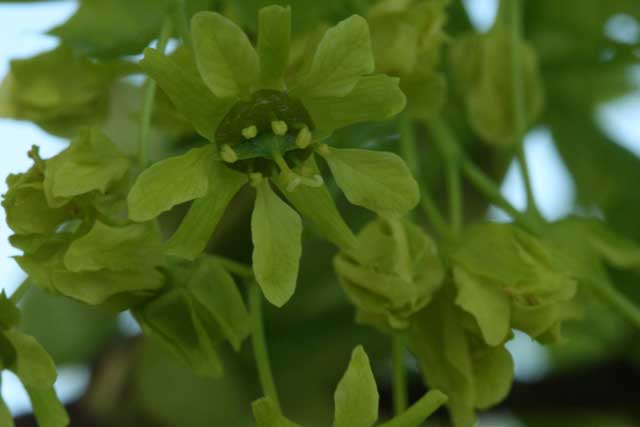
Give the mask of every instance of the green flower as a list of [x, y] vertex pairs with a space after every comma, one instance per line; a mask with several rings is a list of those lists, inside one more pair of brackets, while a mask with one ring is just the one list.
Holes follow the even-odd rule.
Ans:
[[136, 224], [127, 220], [124, 199], [128, 186], [131, 162], [107, 136], [97, 129], [87, 129], [79, 134], [69, 147], [50, 159], [40, 159], [36, 146], [29, 152], [35, 163], [26, 173], [11, 175], [7, 178], [8, 189], [2, 203], [6, 213], [8, 224], [15, 234], [10, 237], [11, 244], [24, 252], [15, 259], [22, 269], [29, 274], [29, 279], [39, 287], [94, 305], [109, 303], [115, 308], [127, 307], [163, 286], [164, 278], [157, 268], [164, 262], [159, 231], [152, 223]]
[[357, 308], [359, 321], [382, 328], [404, 329], [409, 326], [411, 316], [428, 304], [446, 276], [435, 243], [420, 228], [405, 220], [395, 219], [378, 219], [364, 227], [358, 236], [358, 246], [353, 250], [341, 252], [334, 260], [334, 266], [347, 295]]
[[217, 13], [201, 12], [193, 17], [191, 25], [195, 65], [184, 48], [167, 57], [153, 49], [147, 49], [140, 66], [157, 82], [177, 108], [202, 136], [212, 143], [155, 164], [141, 174], [128, 197], [129, 215], [134, 221], [147, 221], [183, 202], [195, 200], [183, 222], [167, 244], [167, 254], [193, 260], [202, 252], [230, 200], [248, 182], [258, 191], [251, 222], [254, 246], [253, 261], [255, 275], [267, 299], [277, 306], [283, 305], [294, 293], [301, 253], [301, 220], [298, 214], [273, 191], [273, 183], [287, 199], [326, 238], [342, 247], [351, 247], [355, 240], [324, 185], [315, 161], [316, 153], [324, 158], [348, 201], [382, 214], [403, 214], [415, 206], [419, 197], [417, 185], [402, 160], [394, 154], [363, 150], [331, 148], [322, 142], [337, 129], [359, 122], [387, 119], [404, 109], [405, 98], [398, 86], [398, 79], [373, 73], [374, 63], [367, 22], [359, 16], [352, 16], [326, 31], [306, 72], [294, 79], [284, 79], [289, 57], [291, 17], [289, 8], [271, 6], [260, 10], [257, 51], [239, 26]]

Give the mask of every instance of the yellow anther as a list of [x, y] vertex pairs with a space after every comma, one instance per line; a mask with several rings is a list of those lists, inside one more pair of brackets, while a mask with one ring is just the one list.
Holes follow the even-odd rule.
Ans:
[[255, 187], [261, 183], [263, 179], [263, 175], [261, 173], [255, 172], [249, 174], [249, 180], [251, 185]]
[[283, 136], [287, 133], [288, 129], [286, 122], [277, 120], [271, 122], [271, 126], [274, 134], [279, 136]]
[[326, 144], [321, 144], [317, 149], [317, 151], [320, 155], [325, 156], [330, 155], [330, 149], [328, 145]]
[[228, 163], [235, 163], [238, 159], [238, 157], [235, 151], [228, 145], [226, 144], [221, 147], [220, 152], [221, 159]]
[[252, 125], [245, 128], [241, 131], [243, 137], [248, 140], [256, 137], [258, 133], [258, 128], [254, 125]]
[[312, 136], [310, 131], [308, 127], [306, 126], [301, 129], [296, 138], [295, 142], [298, 147], [302, 149], [308, 147], [312, 140]]

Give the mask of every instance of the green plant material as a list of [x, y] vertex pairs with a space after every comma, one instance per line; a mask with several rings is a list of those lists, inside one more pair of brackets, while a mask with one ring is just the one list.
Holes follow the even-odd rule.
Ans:
[[[323, 190], [323, 180], [311, 158], [319, 140], [328, 136], [336, 129], [363, 121], [388, 119], [404, 107], [405, 99], [398, 87], [398, 81], [381, 75], [364, 76], [373, 72], [373, 59], [367, 22], [357, 15], [343, 21], [326, 33], [318, 46], [309, 71], [292, 88], [284, 78], [290, 39], [290, 10], [276, 5], [261, 10], [257, 52], [246, 35], [234, 22], [217, 13], [205, 12], [196, 14], [191, 22], [195, 59], [189, 59], [188, 52], [179, 49], [171, 58], [148, 48], [141, 65], [158, 83], [181, 113], [191, 122], [199, 133], [216, 144], [199, 149], [203, 154], [198, 163], [216, 170], [211, 164], [216, 162], [248, 174], [252, 183], [260, 189], [252, 222], [254, 249], [254, 270], [258, 281], [269, 301], [279, 306], [285, 303], [293, 293], [298, 272], [300, 219], [269, 190], [269, 206], [264, 193], [270, 178], [286, 193], [300, 192], [289, 197], [294, 205], [300, 206], [318, 195], [323, 212], [316, 211], [311, 205], [299, 208], [325, 237], [341, 246], [351, 244], [350, 232]], [[185, 184], [183, 161], [187, 155], [162, 161], [141, 174], [128, 198], [131, 219], [148, 221], [174, 205], [194, 199], [194, 212], [186, 217], [187, 222], [170, 241], [168, 253], [192, 260], [203, 248], [225, 206], [241, 185], [240, 178], [221, 193], [220, 187], [228, 183], [207, 181], [211, 169], [188, 168], [190, 184]], [[399, 159], [390, 154], [376, 155], [364, 152], [351, 152], [350, 161], [370, 163], [374, 157], [380, 170], [367, 170], [363, 177], [366, 191], [372, 192], [384, 180], [375, 178], [375, 174], [393, 173], [397, 177], [388, 186], [387, 191], [402, 194], [409, 188], [410, 194], [396, 207], [394, 203], [402, 197], [384, 202], [386, 211], [404, 213], [417, 203], [417, 186]], [[211, 203], [216, 212], [199, 228], [190, 224], [200, 219]], [[267, 228], [283, 223], [279, 233], [266, 232]], [[209, 191], [211, 200], [198, 201]], [[278, 213], [266, 215], [275, 205]], [[282, 256], [283, 247], [292, 257]], [[325, 114], [329, 105], [335, 114]], [[285, 220], [276, 218], [285, 211]]]
[[72, 197], [96, 191], [104, 194], [109, 186], [120, 180], [130, 168], [130, 161], [109, 139], [104, 133], [96, 128], [81, 131], [68, 148], [46, 162], [43, 185], [48, 204], [52, 207], [64, 206]]
[[11, 61], [9, 74], [5, 78], [0, 89], [0, 117], [33, 121], [48, 132], [63, 136], [75, 136], [76, 132], [84, 127], [104, 123], [108, 110], [110, 88], [115, 79], [136, 70], [132, 64], [124, 62], [95, 63], [85, 58], [76, 56], [67, 47], [61, 47], [30, 58]]
[[34, 414], [39, 426], [66, 427], [70, 425], [70, 419], [64, 407], [58, 398], [53, 388], [46, 389], [34, 388], [25, 388], [31, 401]]
[[419, 313], [412, 323], [411, 336], [412, 348], [418, 359], [424, 376], [429, 386], [443, 391], [448, 397], [447, 404], [454, 426], [466, 426], [475, 424], [475, 409], [484, 409], [496, 404], [507, 396], [513, 380], [513, 362], [510, 355], [502, 343], [497, 346], [489, 346], [472, 331], [465, 329], [466, 323], [463, 313], [453, 304], [453, 295], [445, 289], [439, 295], [437, 299]]
[[0, 329], [9, 329], [16, 326], [20, 321], [20, 312], [6, 295], [4, 289], [0, 294]]
[[[324, 237], [335, 244], [340, 248], [345, 249], [356, 247], [356, 239], [353, 233], [339, 212], [331, 195], [325, 186], [317, 187], [302, 186], [291, 192], [286, 191], [286, 183], [284, 179], [281, 179], [276, 182], [280, 191], [302, 216], [311, 223], [312, 227], [316, 230], [319, 235]], [[304, 164], [300, 166], [300, 175], [312, 175], [319, 174], [319, 169], [313, 157], [310, 157]]]
[[350, 300], [358, 309], [357, 319], [361, 322], [368, 323], [383, 329], [405, 329], [409, 326], [411, 317], [430, 302], [433, 295], [443, 283], [445, 272], [434, 242], [417, 226], [405, 220], [393, 219], [379, 219], [366, 225], [358, 235], [358, 244], [351, 249], [340, 253], [334, 260], [334, 266], [342, 285]]
[[96, 221], [93, 227], [87, 234], [72, 242], [64, 256], [64, 264], [71, 272], [90, 271], [97, 271], [103, 269], [118, 271], [142, 271], [154, 268], [163, 264], [159, 235], [155, 231], [152, 223], [134, 224], [118, 227], [111, 227], [100, 222]]
[[269, 398], [261, 398], [252, 403], [252, 409], [256, 422], [257, 427], [299, 427], [298, 425], [289, 420], [281, 414], [280, 410], [275, 405]]
[[167, 254], [187, 259], [192, 260], [202, 253], [229, 203], [247, 181], [245, 176], [221, 165], [212, 165], [209, 174], [209, 181], [207, 194], [193, 202], [187, 214], [176, 231], [165, 245]]
[[141, 222], [150, 220], [178, 204], [202, 197], [208, 192], [210, 166], [211, 162], [209, 157], [213, 147], [206, 146], [199, 148], [195, 148], [180, 156], [172, 157], [154, 164], [143, 172], [136, 181], [127, 198], [127, 203], [129, 210], [129, 216], [132, 220]]
[[322, 155], [329, 165], [338, 185], [344, 192], [348, 200], [353, 204], [367, 208], [382, 215], [387, 215], [397, 213], [401, 214], [406, 213], [416, 206], [420, 198], [418, 184], [413, 178], [405, 163], [396, 155], [391, 153], [352, 149], [338, 149], [332, 148]]
[[335, 416], [334, 427], [371, 427], [376, 421], [378, 417], [378, 405], [379, 397], [376, 383], [370, 365], [368, 357], [360, 345], [353, 351], [349, 365], [338, 385], [335, 392]]
[[[516, 129], [517, 123], [513, 106], [513, 77], [511, 71], [511, 56], [504, 52], [510, 52], [511, 34], [503, 7], [492, 29], [486, 34], [472, 34], [464, 35], [457, 39], [451, 50], [450, 63], [453, 79], [459, 94], [464, 102], [469, 123], [475, 132], [487, 143], [498, 145], [514, 145], [526, 129]], [[524, 107], [525, 128], [534, 123], [542, 111], [544, 100], [544, 93], [537, 55], [532, 46], [525, 41], [520, 41], [517, 51], [522, 65], [522, 76]]]
[[134, 308], [132, 312], [145, 333], [164, 345], [168, 350], [198, 374], [203, 376], [218, 377], [222, 374], [222, 365], [215, 346], [226, 338], [238, 350], [243, 340], [248, 336], [250, 329], [250, 319], [242, 298], [233, 280], [216, 259], [209, 256], [202, 256], [194, 262], [170, 265], [171, 280], [167, 290], [157, 294], [142, 305]]
[[301, 241], [302, 225], [299, 215], [278, 197], [271, 188], [269, 182], [265, 180], [257, 186], [257, 198], [251, 221], [251, 225], [254, 248], [252, 258], [256, 279], [268, 301], [280, 308], [294, 293], [298, 274], [299, 262], [302, 251]]
[[443, 107], [446, 97], [447, 86], [445, 78], [437, 71], [441, 60], [441, 48], [448, 37], [443, 30], [447, 19], [446, 9], [449, 5], [450, 0], [427, 1], [423, 0], [386, 0], [378, 3], [369, 10], [368, 19], [371, 27], [372, 43], [376, 61], [376, 70], [391, 75], [401, 77], [401, 88], [407, 96], [407, 112], [414, 117], [425, 117], [438, 111]]
[[278, 6], [273, 5], [259, 10], [258, 27], [258, 32], [259, 36], [257, 48], [260, 64], [260, 74], [261, 86], [266, 89], [270, 89], [281, 90], [285, 88], [283, 76], [289, 61], [289, 54], [291, 38], [291, 11], [290, 7], [283, 8]]
[[512, 328], [519, 329], [540, 340], [557, 340], [557, 329], [562, 318], [561, 305], [574, 297], [576, 290], [576, 282], [561, 266], [556, 252], [543, 242], [511, 225], [486, 223], [473, 226], [465, 232], [460, 244], [451, 254], [454, 272], [454, 280], [458, 289], [456, 303], [475, 318], [485, 341], [490, 345], [497, 345], [506, 339]]

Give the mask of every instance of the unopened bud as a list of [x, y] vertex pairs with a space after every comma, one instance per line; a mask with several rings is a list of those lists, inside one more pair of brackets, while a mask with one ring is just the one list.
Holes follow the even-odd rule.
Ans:
[[279, 136], [283, 136], [287, 133], [288, 129], [286, 122], [277, 120], [278, 121], [272, 121], [271, 124], [272, 129], [274, 134]]

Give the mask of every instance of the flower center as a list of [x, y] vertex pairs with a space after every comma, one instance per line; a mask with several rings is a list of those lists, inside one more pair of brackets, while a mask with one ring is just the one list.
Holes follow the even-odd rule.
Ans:
[[222, 120], [215, 135], [221, 158], [232, 168], [251, 174], [258, 173], [264, 176], [271, 176], [278, 173], [286, 177], [291, 177], [292, 182], [305, 181], [305, 177], [301, 177], [292, 172], [289, 165], [297, 166], [307, 159], [311, 152], [310, 145], [314, 126], [310, 116], [300, 101], [291, 98], [284, 92], [272, 90], [261, 90], [254, 93], [248, 101], [240, 101], [235, 104]]

